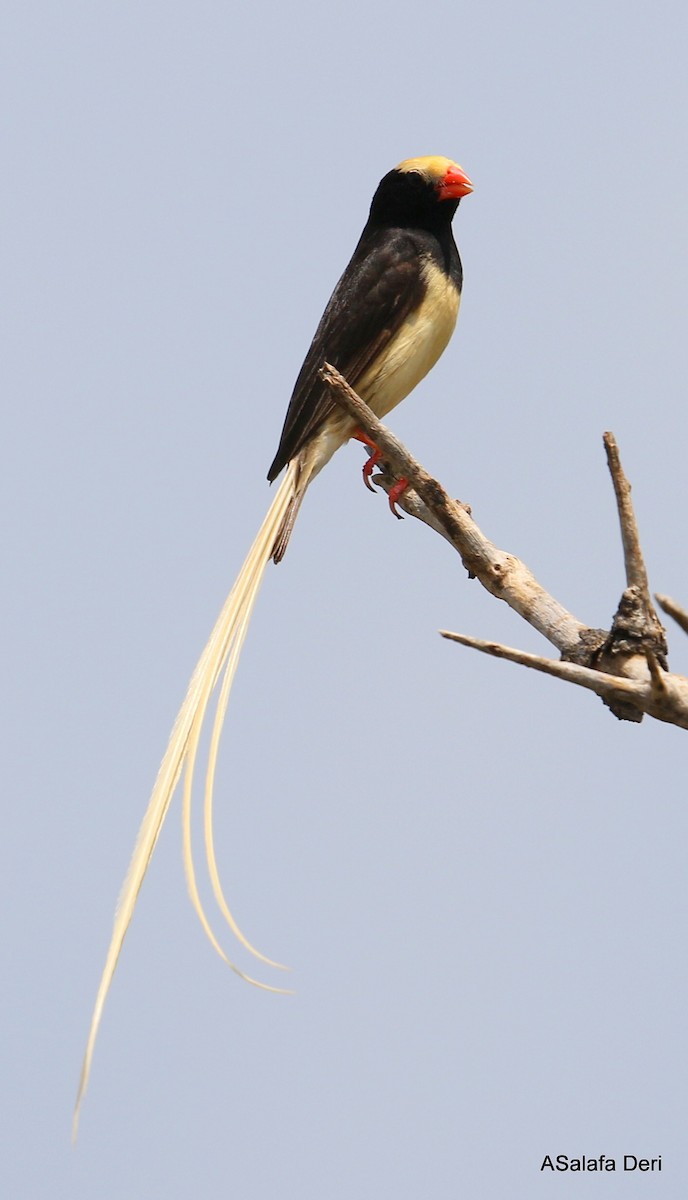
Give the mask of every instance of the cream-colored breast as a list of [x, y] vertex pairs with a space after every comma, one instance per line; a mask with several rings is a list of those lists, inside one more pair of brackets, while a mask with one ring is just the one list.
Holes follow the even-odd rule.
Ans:
[[[426, 283], [426, 293], [421, 305], [405, 322], [402, 329], [393, 337], [381, 358], [358, 382], [356, 390], [381, 419], [406, 397], [431, 369], [446, 347], [455, 326], [458, 314], [460, 297], [456, 288], [443, 272], [428, 259], [423, 269]], [[337, 410], [327, 420], [321, 429], [299, 454], [303, 490], [328, 462], [337, 449], [352, 436], [356, 423], [342, 410]]]
[[378, 417], [382, 418], [407, 396], [431, 369], [447, 346], [457, 320], [460, 297], [455, 285], [431, 260], [427, 260], [423, 268], [426, 285], [426, 294], [419, 308], [407, 318], [399, 332], [393, 337], [382, 357], [360, 380], [357, 389]]

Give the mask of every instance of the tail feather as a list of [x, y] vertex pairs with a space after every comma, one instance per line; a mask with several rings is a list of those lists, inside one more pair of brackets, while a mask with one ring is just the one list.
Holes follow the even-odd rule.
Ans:
[[[214, 848], [212, 812], [214, 779], [220, 738], [232, 684], [267, 560], [256, 557], [247, 575], [231, 633], [231, 649], [229, 636], [222, 650], [222, 661], [225, 671], [215, 714], [208, 758], [206, 777], [204, 816], [207, 864], [216, 900], [230, 928], [242, 945], [258, 959], [268, 965], [284, 970], [288, 968], [264, 955], [254, 947], [242, 932], [229, 908], [221, 887]], [[199, 742], [212, 690], [210, 685], [198, 707], [187, 750], [183, 799], [183, 829], [184, 857], [189, 893], [194, 907], [203, 927], [217, 950], [217, 942], [209, 931], [209, 924], [201, 903], [196, 884], [191, 849], [191, 804], [194, 772]], [[271, 987], [267, 990], [282, 992], [286, 989]], [[256, 984], [254, 979], [244, 976], [250, 982]], [[242, 975], [234, 964], [229, 964]], [[256, 986], [267, 988], [263, 983]]]
[[216, 902], [228, 925], [241, 944], [266, 964], [281, 969], [286, 969], [283, 965], [264, 956], [249, 943], [238, 925], [229, 907], [222, 888], [218, 870], [214, 844], [213, 813], [214, 784], [220, 738], [226, 715], [230, 694], [260, 581], [258, 576], [254, 586], [254, 593], [248, 600], [244, 611], [244, 615], [228, 658], [224, 677], [218, 699], [209, 748], [204, 801], [204, 832], [207, 864], [211, 883]]
[[300, 478], [298, 484], [290, 501], [284, 517], [277, 534], [271, 556], [275, 564], [279, 563], [284, 557], [305, 493], [308, 481], [304, 482]]
[[115, 916], [111, 940], [97, 994], [82, 1067], [73, 1120], [73, 1139], [77, 1135], [81, 1104], [87, 1088], [95, 1044], [105, 1003], [141, 888], [182, 770], [186, 766], [183, 806], [184, 855], [188, 887], [195, 910], [209, 939], [219, 954], [237, 973], [250, 982], [272, 991], [285, 991], [262, 984], [246, 975], [228, 959], [212, 931], [198, 895], [191, 853], [190, 816], [193, 774], [201, 730], [210, 700], [223, 668], [225, 672], [212, 733], [206, 782], [205, 816], [206, 844], [209, 871], [215, 895], [225, 919], [244, 946], [265, 962], [272, 963], [251, 945], [241, 932], [228, 907], [220, 886], [212, 836], [212, 793], [219, 738], [238, 661], [262, 578], [295, 495], [298, 471], [295, 463], [290, 463], [241, 571], [225, 603], [192, 676], [186, 696], [177, 717], [137, 839], [131, 862], [121, 892]]

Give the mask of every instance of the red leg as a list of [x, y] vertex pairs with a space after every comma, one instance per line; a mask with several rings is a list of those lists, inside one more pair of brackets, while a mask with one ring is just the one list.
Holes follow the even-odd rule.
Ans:
[[[358, 427], [351, 436], [366, 446], [371, 452], [362, 469], [363, 481], [370, 491], [376, 491], [370, 482], [370, 477], [375, 467], [382, 457], [383, 453], [379, 447]], [[398, 519], [403, 519], [403, 515], [396, 510], [396, 503], [408, 486], [407, 478], [400, 478], [390, 490], [388, 494], [389, 505], [392, 512]]]
[[394, 515], [399, 519], [403, 519], [403, 515], [396, 510], [396, 504], [400, 497], [409, 485], [409, 480], [402, 476], [394, 485], [390, 490], [388, 494], [389, 507]]
[[370, 455], [364, 464], [362, 470], [362, 474], [364, 483], [368, 489], [374, 492], [376, 490], [370, 481], [370, 477], [374, 469], [381, 457], [382, 452], [376, 448]]
[[369, 490], [374, 492], [376, 490], [370, 482], [371, 475], [375, 467], [382, 457], [382, 452], [372, 440], [360, 429], [356, 429], [352, 435], [354, 439], [359, 441], [367, 447], [371, 452], [362, 469], [362, 474], [364, 483]]

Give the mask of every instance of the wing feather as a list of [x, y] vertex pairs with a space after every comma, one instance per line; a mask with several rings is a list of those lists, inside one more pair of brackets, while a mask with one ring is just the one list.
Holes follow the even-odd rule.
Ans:
[[278, 450], [267, 477], [271, 482], [322, 426], [335, 408], [328, 390], [318, 377], [324, 361], [332, 362], [354, 387], [381, 354], [407, 318], [422, 303], [426, 288], [422, 270], [426, 249], [422, 234], [399, 229], [383, 229], [363, 237], [329, 301], [298, 376], [287, 413]]

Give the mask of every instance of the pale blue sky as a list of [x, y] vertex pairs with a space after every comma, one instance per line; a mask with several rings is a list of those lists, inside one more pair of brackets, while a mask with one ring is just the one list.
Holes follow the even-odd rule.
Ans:
[[[229, 895], [250, 938], [293, 969], [294, 998], [267, 996], [240, 983], [210, 950], [186, 899], [176, 804], [144, 888], [103, 1021], [76, 1151], [68, 1143], [72, 1101], [115, 901], [172, 721], [194, 663], [271, 497], [266, 481], [293, 381], [325, 301], [354, 247], [378, 178], [404, 156], [434, 153], [458, 159], [476, 184], [454, 222], [466, 274], [459, 329], [441, 363], [389, 423], [500, 545], [518, 554], [582, 621], [608, 626], [623, 587], [622, 556], [600, 434], [614, 429], [631, 482], [653, 587], [688, 603], [686, 443], [686, 12], [684, 3], [406, 3], [288, 4], [255, 8], [206, 3], [19, 3], [0, 16], [4, 414], [4, 838], [3, 1196], [79, 1200], [370, 1197], [686, 1196], [686, 740], [677, 728], [617, 723], [594, 697], [440, 641], [442, 626], [543, 651], [545, 643], [464, 573], [445, 543], [411, 521], [398, 522], [360, 485], [360, 448], [344, 449], [310, 491], [284, 565], [269, 570], [237, 681], [218, 777], [218, 851]], [[663, 1156], [663, 1175], [543, 1176], [546, 1153]], [[688, 672], [687, 639], [670, 629], [672, 669]]]

